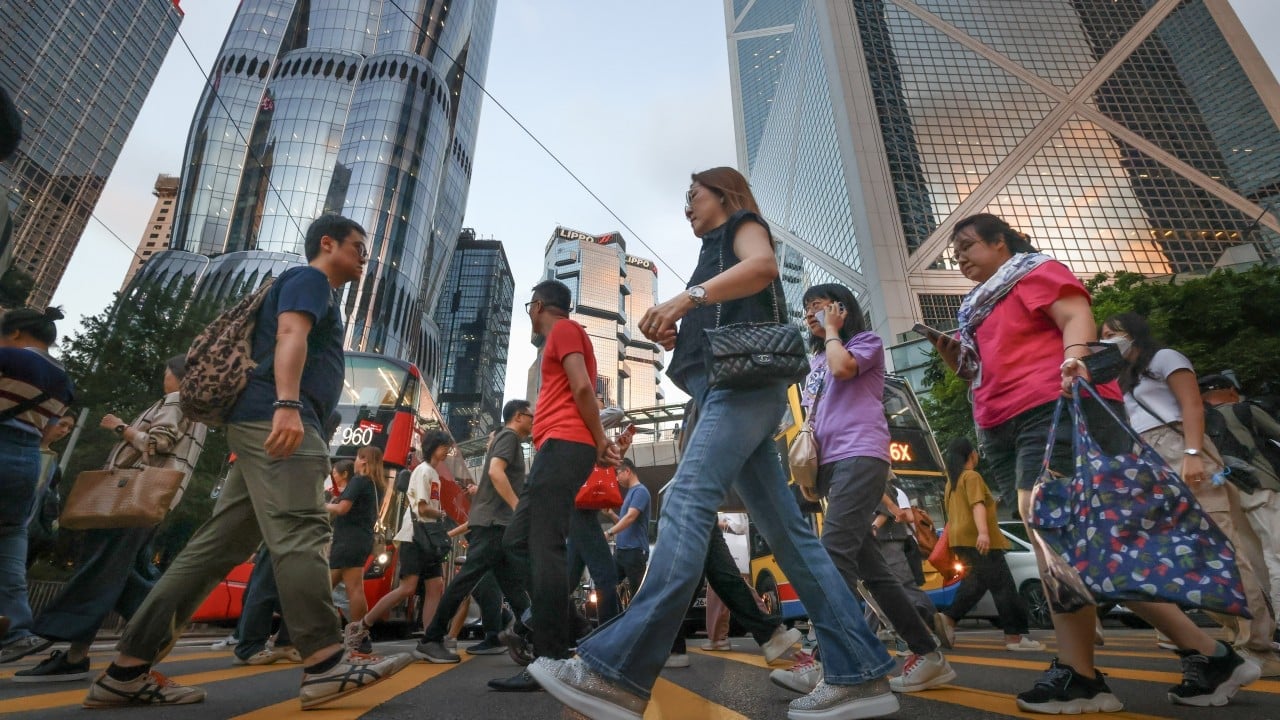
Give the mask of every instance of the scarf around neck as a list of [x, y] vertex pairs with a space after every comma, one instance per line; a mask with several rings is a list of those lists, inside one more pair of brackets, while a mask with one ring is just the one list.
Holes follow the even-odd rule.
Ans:
[[1015, 254], [1003, 263], [994, 275], [968, 293], [963, 300], [957, 316], [959, 327], [959, 339], [962, 345], [958, 369], [959, 376], [970, 381], [979, 376], [980, 360], [976, 338], [976, 330], [989, 316], [998, 302], [1008, 294], [1020, 280], [1042, 264], [1054, 258], [1039, 252]]

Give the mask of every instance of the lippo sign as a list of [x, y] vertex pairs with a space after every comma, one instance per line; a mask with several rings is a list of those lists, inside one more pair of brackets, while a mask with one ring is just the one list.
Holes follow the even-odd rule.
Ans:
[[627, 265], [649, 270], [656, 276], [658, 273], [657, 267], [652, 261], [634, 256], [626, 255], [625, 257], [625, 261]]
[[594, 236], [583, 232], [562, 227], [556, 227], [556, 235], [560, 238], [602, 245], [606, 245], [613, 244], [617, 239], [617, 233], [609, 233], [598, 236]]

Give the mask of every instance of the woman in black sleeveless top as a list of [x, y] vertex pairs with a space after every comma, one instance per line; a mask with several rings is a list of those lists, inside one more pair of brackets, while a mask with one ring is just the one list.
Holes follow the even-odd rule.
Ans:
[[711, 389], [707, 386], [705, 329], [741, 322], [785, 322], [787, 316], [770, 232], [744, 178], [732, 168], [716, 168], [693, 175], [684, 210], [695, 234], [702, 239], [702, 251], [688, 289], [644, 314], [639, 327], [647, 338], [674, 352], [667, 375], [693, 398], [699, 411], [675, 477], [665, 492], [657, 542], [645, 578], [626, 612], [577, 645], [578, 657], [567, 661], [541, 658], [528, 668], [541, 685], [560, 701], [591, 717], [640, 718], [702, 574], [712, 525], [731, 485], [737, 491], [803, 603], [816, 628], [822, 649], [825, 678], [812, 693], [792, 702], [790, 717], [870, 717], [897, 712], [898, 704], [884, 675], [894, 665], [879, 641], [869, 632], [853, 595], [801, 515], [787, 482], [773, 438], [787, 400], [783, 384], [748, 390]]

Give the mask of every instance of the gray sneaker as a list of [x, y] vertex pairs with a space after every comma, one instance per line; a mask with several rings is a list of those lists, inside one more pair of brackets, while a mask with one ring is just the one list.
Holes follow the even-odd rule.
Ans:
[[83, 704], [87, 708], [98, 708], [128, 706], [170, 704], [174, 705], [199, 703], [205, 701], [206, 693], [202, 688], [180, 685], [171, 681], [162, 674], [153, 670], [130, 681], [121, 681], [113, 679], [103, 671], [90, 687]]
[[787, 716], [788, 720], [856, 720], [886, 716], [899, 711], [899, 701], [891, 690], [887, 679], [882, 678], [856, 685], [830, 685], [821, 680], [812, 692], [791, 702]]
[[610, 682], [587, 667], [580, 659], [554, 660], [545, 657], [537, 659], [528, 666], [528, 671], [548, 693], [564, 705], [594, 720], [641, 720], [648, 701]]
[[446, 648], [441, 642], [429, 642], [423, 641], [418, 643], [412, 653], [414, 658], [436, 664], [454, 664], [460, 662], [460, 656]]
[[413, 662], [413, 657], [405, 653], [381, 657], [345, 651], [342, 659], [332, 669], [322, 673], [304, 673], [299, 694], [302, 710], [310, 710], [372, 686], [390, 677]]
[[369, 640], [369, 631], [362, 621], [349, 622], [344, 628], [343, 635], [343, 645], [349, 651], [369, 653], [361, 647]]
[[53, 645], [53, 641], [34, 635], [28, 635], [12, 641], [0, 648], [0, 664], [12, 662], [32, 654], [40, 653]]

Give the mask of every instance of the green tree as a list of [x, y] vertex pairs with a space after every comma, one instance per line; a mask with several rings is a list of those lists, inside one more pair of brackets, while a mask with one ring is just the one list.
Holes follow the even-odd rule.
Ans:
[[[76, 384], [75, 412], [85, 407], [89, 412], [78, 442], [69, 461], [62, 488], [65, 496], [79, 471], [101, 468], [119, 437], [98, 425], [101, 418], [109, 412], [128, 422], [161, 397], [165, 360], [186, 351], [196, 334], [217, 314], [218, 306], [203, 302], [193, 302], [193, 286], [188, 282], [165, 287], [142, 287], [127, 296], [118, 294], [112, 306], [97, 315], [85, 319], [79, 329], [62, 343], [61, 360]], [[155, 545], [162, 558], [171, 557], [211, 512], [213, 502], [209, 494], [225, 471], [226, 445], [223, 434], [211, 429], [203, 453], [181, 503], [160, 526]], [[76, 533], [64, 533], [50, 560], [55, 567], [67, 569], [75, 553]]]
[[938, 353], [933, 352], [923, 378], [931, 389], [919, 399], [940, 448], [944, 450], [951, 441], [960, 436], [965, 436], [976, 443], [971, 402], [969, 398], [969, 385], [946, 366]]

